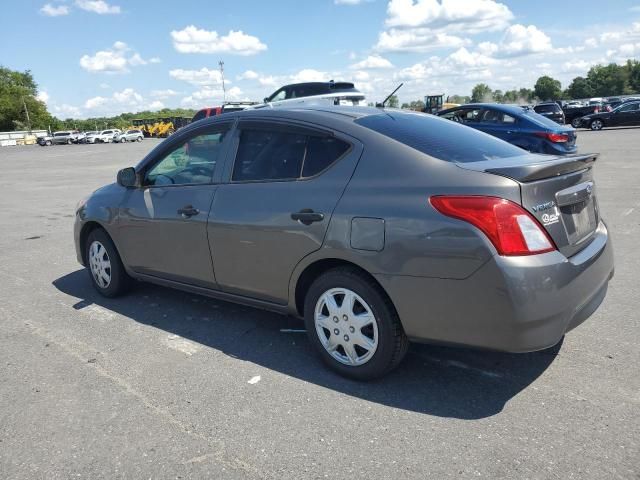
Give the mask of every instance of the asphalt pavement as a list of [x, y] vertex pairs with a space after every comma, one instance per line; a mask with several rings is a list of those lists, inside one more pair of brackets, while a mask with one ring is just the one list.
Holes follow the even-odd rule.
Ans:
[[86, 273], [76, 261], [72, 235], [75, 204], [94, 189], [115, 179], [116, 170], [137, 163], [158, 141], [149, 139], [139, 144], [0, 147], [0, 479], [135, 478], [424, 479], [429, 478], [640, 479], [640, 248], [640, 129], [611, 129], [600, 132], [578, 131], [579, 152], [601, 152], [595, 172], [600, 209], [612, 232], [616, 257], [616, 273], [603, 306], [585, 323], [567, 335], [559, 346], [542, 352], [515, 355], [414, 344], [398, 370], [376, 382], [360, 383], [340, 378], [320, 365], [296, 319], [142, 283], [127, 297], [109, 300], [100, 297], [92, 288]]

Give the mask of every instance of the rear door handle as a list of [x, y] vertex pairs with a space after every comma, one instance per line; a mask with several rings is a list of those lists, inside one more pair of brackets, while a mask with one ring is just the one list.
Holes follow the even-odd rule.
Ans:
[[324, 217], [324, 214], [315, 212], [311, 209], [304, 209], [296, 213], [291, 213], [291, 218], [296, 221], [298, 221], [305, 225], [310, 225], [315, 222], [323, 221]]
[[200, 213], [200, 211], [192, 206], [193, 205], [188, 205], [186, 206], [181, 208], [177, 210], [177, 213], [181, 215], [184, 218], [189, 218], [196, 215]]

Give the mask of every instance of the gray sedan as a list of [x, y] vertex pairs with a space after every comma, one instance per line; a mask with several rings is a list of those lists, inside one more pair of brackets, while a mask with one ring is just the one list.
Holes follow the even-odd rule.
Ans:
[[400, 363], [411, 341], [445, 343], [523, 353], [550, 347], [592, 314], [604, 299], [614, 269], [612, 246], [606, 226], [599, 213], [593, 176], [596, 155], [549, 156], [533, 155], [489, 135], [434, 116], [362, 107], [326, 107], [322, 108], [248, 110], [202, 120], [184, 128], [151, 151], [137, 166], [119, 171], [116, 183], [101, 188], [80, 203], [76, 211], [75, 242], [78, 260], [87, 267], [92, 284], [101, 294], [111, 298], [124, 292], [137, 279], [304, 318], [309, 339], [325, 364], [343, 375], [362, 380], [382, 376]]

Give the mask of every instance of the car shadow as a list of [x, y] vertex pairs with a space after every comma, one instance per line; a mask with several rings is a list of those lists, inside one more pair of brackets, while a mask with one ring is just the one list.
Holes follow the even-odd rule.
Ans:
[[116, 299], [104, 298], [94, 290], [85, 270], [78, 270], [55, 280], [53, 284], [59, 291], [78, 299], [72, 307], [78, 311], [91, 305], [97, 305], [135, 321], [177, 335], [226, 354], [284, 374], [365, 400], [396, 408], [442, 417], [465, 419], [480, 419], [500, 413], [506, 403], [540, 376], [557, 356], [562, 343], [543, 351], [525, 354], [511, 354], [414, 344], [400, 367], [380, 380], [369, 382], [357, 382], [340, 377], [324, 367], [307, 340], [302, 322], [298, 319], [140, 282], [130, 294]]

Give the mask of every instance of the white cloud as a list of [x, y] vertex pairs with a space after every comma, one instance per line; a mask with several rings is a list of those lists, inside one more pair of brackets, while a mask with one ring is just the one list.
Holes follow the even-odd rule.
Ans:
[[387, 59], [379, 55], [374, 55], [369, 56], [365, 59], [350, 66], [350, 68], [357, 70], [370, 69], [380, 69], [393, 68], [393, 64]]
[[339, 5], [358, 5], [372, 0], [334, 0], [334, 4]]
[[93, 56], [85, 54], [81, 57], [80, 62], [81, 67], [92, 73], [100, 72], [103, 73], [127, 73], [129, 70], [128, 66], [136, 66], [145, 65], [151, 61], [144, 60], [137, 52], [132, 52], [125, 42], [115, 41], [112, 48], [96, 52]]
[[514, 24], [507, 29], [500, 43], [497, 45], [485, 41], [482, 45], [484, 51], [492, 51], [494, 55], [502, 57], [513, 57], [545, 52], [553, 50], [550, 37], [540, 30], [534, 25], [525, 26], [520, 24]]
[[113, 96], [113, 100], [120, 104], [133, 106], [138, 104], [142, 102], [143, 98], [141, 95], [131, 88], [126, 88], [120, 92], [114, 92]]
[[598, 46], [598, 41], [596, 38], [592, 37], [585, 39], [585, 46], [590, 48], [594, 48]]
[[180, 93], [171, 89], [166, 89], [162, 90], [153, 90], [150, 92], [150, 96], [157, 98], [165, 99], [174, 96], [179, 95]]
[[216, 31], [210, 31], [190, 25], [182, 30], [170, 32], [173, 40], [174, 47], [178, 52], [185, 53], [226, 53], [246, 56], [255, 54], [267, 50], [267, 45], [261, 42], [257, 37], [245, 34], [241, 31], [236, 31], [230, 30], [228, 34], [224, 36], [220, 36]]
[[263, 86], [276, 87], [279, 83], [276, 77], [269, 75], [271, 76], [262, 76], [258, 78], [258, 82]]
[[[170, 70], [169, 75], [175, 79], [187, 82], [193, 85], [205, 86], [220, 85], [222, 84], [222, 77], [220, 71], [204, 67], [199, 70], [192, 70], [176, 69]], [[231, 83], [229, 80], [225, 79], [225, 83]]]
[[311, 69], [304, 69], [290, 77], [290, 82], [293, 83], [311, 82], [318, 81], [328, 81], [329, 73]]
[[561, 70], [566, 73], [586, 73], [596, 62], [592, 61], [580, 60], [570, 60], [562, 64]]
[[100, 82], [99, 87], [103, 89], [108, 89], [112, 87], [109, 84], [105, 83], [101, 83]]
[[153, 57], [148, 60], [148, 63], [153, 64], [157, 64], [162, 62], [162, 60], [158, 57]]
[[39, 91], [37, 97], [36, 95], [37, 100], [41, 101], [44, 103], [48, 103], [50, 97], [49, 94], [45, 91]]
[[[205, 87], [200, 90], [194, 92], [181, 100], [182, 106], [192, 108], [202, 108], [206, 106], [220, 105], [223, 101], [224, 97], [224, 91], [220, 88], [213, 88]], [[235, 86], [226, 90], [226, 96], [227, 100], [240, 100], [243, 94], [242, 90], [239, 87]]]
[[470, 43], [469, 39], [464, 39], [457, 36], [444, 33], [434, 33], [429, 29], [417, 28], [408, 30], [394, 29], [381, 32], [378, 39], [375, 49], [382, 52], [416, 52], [418, 53], [441, 48], [457, 48]]
[[506, 5], [490, 0], [392, 0], [388, 3], [386, 25], [393, 28], [407, 28], [426, 27], [432, 29], [445, 29], [449, 31], [463, 31], [468, 34], [497, 30], [505, 28], [513, 18], [513, 14]]
[[162, 109], [166, 106], [160, 101], [156, 100], [149, 104], [148, 109], [153, 111]]
[[61, 105], [57, 105], [53, 106], [52, 110], [55, 115], [61, 118], [74, 118], [82, 116], [81, 110], [77, 107], [72, 105], [66, 104]]
[[67, 15], [69, 14], [69, 10], [68, 6], [64, 5], [60, 5], [56, 6], [47, 3], [40, 9], [40, 13], [46, 16], [54, 17]]
[[236, 77], [238, 80], [253, 80], [258, 79], [260, 75], [256, 72], [252, 70], [247, 70], [241, 74]]
[[472, 53], [463, 47], [448, 56], [448, 60], [455, 65], [465, 67], [476, 67], [492, 65], [496, 63], [496, 60], [488, 56], [476, 52]]
[[101, 106], [105, 104], [109, 101], [107, 98], [101, 96], [97, 96], [87, 100], [84, 105], [84, 108], [87, 109], [92, 110]]
[[111, 5], [106, 2], [102, 0], [76, 0], [75, 4], [79, 8], [83, 10], [99, 14], [118, 14], [122, 12], [120, 6], [115, 5]]

